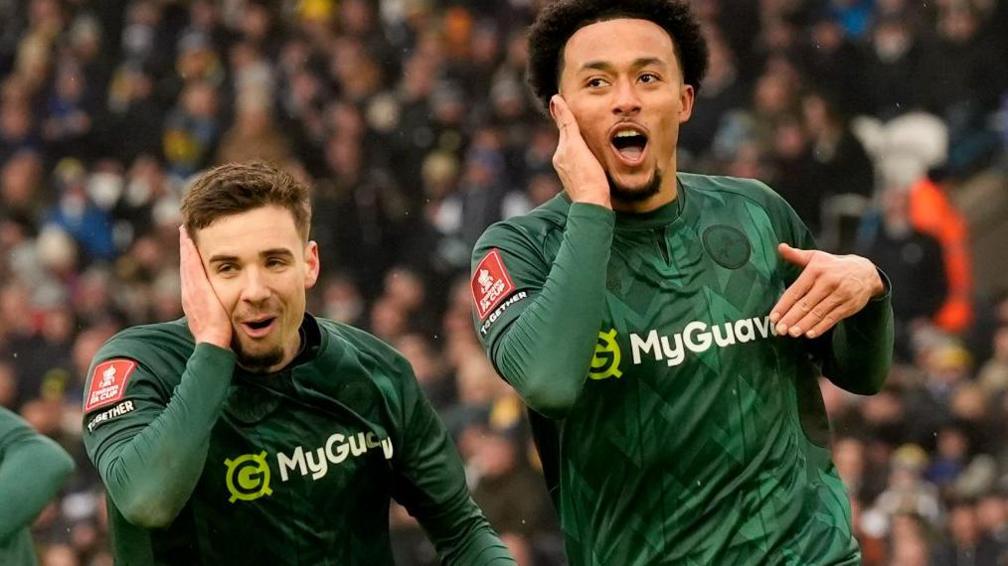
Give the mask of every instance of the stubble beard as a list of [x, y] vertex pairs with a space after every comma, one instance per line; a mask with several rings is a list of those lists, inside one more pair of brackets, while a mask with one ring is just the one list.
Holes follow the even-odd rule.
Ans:
[[282, 346], [273, 347], [261, 352], [252, 353], [247, 351], [243, 346], [239, 338], [235, 337], [232, 341], [232, 349], [235, 351], [237, 364], [243, 368], [253, 373], [264, 373], [281, 362], [283, 360], [284, 352]]
[[610, 188], [610, 194], [612, 199], [624, 203], [637, 203], [645, 201], [657, 194], [660, 190], [662, 182], [662, 170], [656, 169], [650, 180], [645, 185], [637, 187], [630, 187], [620, 184], [606, 171], [607, 180]]

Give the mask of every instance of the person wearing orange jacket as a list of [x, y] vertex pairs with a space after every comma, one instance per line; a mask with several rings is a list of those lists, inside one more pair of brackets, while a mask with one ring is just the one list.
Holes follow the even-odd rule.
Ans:
[[934, 317], [935, 324], [946, 331], [957, 333], [967, 330], [972, 323], [974, 316], [972, 298], [973, 286], [972, 259], [968, 243], [969, 239], [967, 224], [961, 212], [956, 209], [941, 185], [942, 176], [933, 172], [910, 186], [909, 217], [914, 228], [935, 238], [941, 243], [945, 268], [948, 279], [948, 294], [945, 302]]

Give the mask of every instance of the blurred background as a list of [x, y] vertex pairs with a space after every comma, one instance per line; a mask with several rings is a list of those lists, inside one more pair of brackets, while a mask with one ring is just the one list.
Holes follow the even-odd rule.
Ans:
[[[516, 396], [494, 372], [473, 335], [467, 279], [470, 247], [488, 223], [530, 210], [561, 190], [550, 164], [557, 137], [524, 88], [525, 31], [543, 2], [536, 0], [0, 0], [0, 404], [12, 408], [75, 455], [79, 473], [34, 525], [43, 565], [111, 565], [101, 483], [82, 451], [80, 401], [88, 362], [104, 340], [125, 326], [180, 317], [177, 241], [180, 197], [190, 177], [213, 163], [260, 158], [281, 164], [314, 187], [314, 237], [321, 245], [324, 276], [310, 298], [310, 311], [366, 328], [402, 350], [459, 444], [474, 495], [524, 566], [562, 564], [562, 545]], [[852, 497], [855, 527], [868, 565], [1008, 564], [1008, 88], [1008, 0], [698, 0], [693, 3], [706, 22], [711, 49], [711, 70], [680, 140], [681, 170], [762, 178], [788, 199], [829, 251], [867, 255], [891, 275], [898, 329], [897, 363], [882, 394], [865, 399], [822, 384], [834, 431], [834, 459]], [[400, 565], [435, 564], [434, 553], [409, 515], [397, 507], [390, 518]]]

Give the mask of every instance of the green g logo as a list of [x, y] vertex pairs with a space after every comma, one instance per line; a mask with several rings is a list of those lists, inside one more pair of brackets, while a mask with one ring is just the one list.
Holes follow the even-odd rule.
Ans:
[[607, 332], [599, 332], [594, 354], [589, 371], [589, 378], [596, 380], [603, 380], [613, 377], [620, 378], [622, 374], [619, 368], [621, 357], [621, 351], [618, 344], [615, 339], [617, 334], [615, 328]]
[[239, 500], [244, 501], [252, 501], [264, 496], [271, 495], [272, 491], [269, 486], [270, 478], [270, 470], [266, 460], [267, 453], [263, 451], [258, 454], [246, 454], [233, 459], [226, 459], [224, 463], [227, 467], [226, 486], [231, 495], [228, 503], [233, 503]]

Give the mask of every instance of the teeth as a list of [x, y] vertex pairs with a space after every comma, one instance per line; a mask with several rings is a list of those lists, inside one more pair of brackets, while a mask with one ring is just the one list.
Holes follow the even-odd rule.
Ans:
[[630, 137], [640, 136], [641, 134], [634, 130], [621, 130], [616, 133], [615, 137], [619, 138]]

